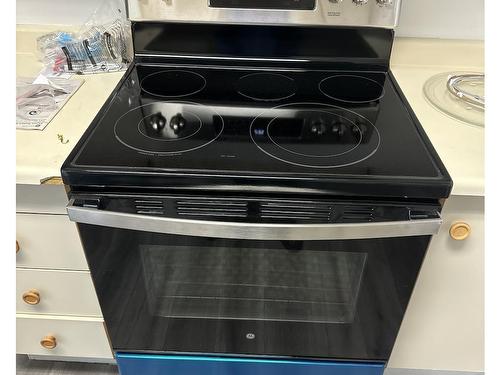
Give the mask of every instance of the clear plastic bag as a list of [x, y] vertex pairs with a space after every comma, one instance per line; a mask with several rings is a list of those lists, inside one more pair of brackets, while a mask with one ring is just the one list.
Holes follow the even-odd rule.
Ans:
[[83, 74], [118, 71], [126, 69], [133, 56], [131, 38], [130, 23], [126, 17], [124, 5], [122, 0], [105, 0], [94, 12], [87, 22], [82, 26], [78, 33], [60, 31], [42, 36], [37, 41], [38, 50], [40, 54], [40, 58], [46, 68], [46, 75], [55, 75], [63, 73], [70, 73]]

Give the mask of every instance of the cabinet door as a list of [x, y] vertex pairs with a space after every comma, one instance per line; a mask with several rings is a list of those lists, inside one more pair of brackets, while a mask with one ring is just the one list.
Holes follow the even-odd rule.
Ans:
[[46, 270], [24, 269], [18, 268], [16, 272], [16, 309], [17, 313], [38, 314], [67, 315], [100, 317], [101, 313], [89, 271], [62, 271]]
[[17, 227], [16, 230], [16, 240], [19, 247], [16, 257], [16, 267], [37, 268], [62, 269], [88, 270], [88, 267], [78, 233], [76, 225], [65, 215], [27, 214], [17, 213], [16, 218]]
[[[102, 319], [98, 318], [74, 318], [51, 316], [44, 317], [40, 316], [21, 314], [17, 314], [17, 339], [16, 343], [17, 353], [35, 355], [60, 356], [87, 358], [104, 358], [111, 359], [113, 356], [106, 333]], [[55, 343], [55, 347], [50, 348], [50, 342]], [[41, 344], [44, 342], [45, 347]]]
[[[480, 372], [484, 370], [484, 199], [480, 197], [461, 197], [453, 196], [445, 203], [443, 214], [444, 222], [439, 234], [432, 240], [406, 313], [388, 367], [465, 371]], [[450, 228], [456, 222], [464, 222], [470, 226], [470, 235], [462, 241], [454, 240], [450, 235]]]

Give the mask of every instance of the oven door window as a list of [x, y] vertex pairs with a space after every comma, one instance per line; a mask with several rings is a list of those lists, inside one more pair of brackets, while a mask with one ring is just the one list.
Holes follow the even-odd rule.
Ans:
[[373, 360], [388, 360], [428, 244], [430, 236], [360, 240], [322, 241], [266, 241], [223, 239], [170, 235], [82, 224], [78, 224], [82, 241], [113, 347], [115, 351], [144, 352], [209, 353]]
[[352, 323], [367, 254], [330, 251], [307, 251], [305, 245], [300, 243], [280, 248], [259, 248], [214, 246], [209, 248], [185, 246], [139, 245], [150, 315], [168, 318], [258, 320], [301, 322], [308, 323]]

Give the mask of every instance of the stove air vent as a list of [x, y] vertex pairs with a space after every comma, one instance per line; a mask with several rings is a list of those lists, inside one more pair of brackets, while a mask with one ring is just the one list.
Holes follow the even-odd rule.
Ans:
[[228, 218], [248, 218], [248, 204], [246, 200], [238, 200], [232, 199], [228, 200], [212, 199], [187, 199], [185, 200], [176, 200], [177, 212], [178, 216], [191, 217], [208, 217], [221, 219]]
[[375, 208], [370, 206], [345, 206], [342, 213], [340, 217], [340, 221], [345, 222], [371, 222], [375, 220]]
[[175, 202], [176, 212], [179, 217], [204, 220], [216, 220], [229, 221], [233, 219], [237, 221], [244, 221], [262, 223], [310, 223], [323, 224], [338, 222], [354, 223], [375, 221], [377, 216], [375, 207], [363, 205], [337, 205], [333, 202], [323, 201], [276, 200], [272, 199], [252, 200], [234, 198], [226, 199], [206, 197], [208, 198], [178, 198]]
[[262, 219], [285, 220], [296, 220], [319, 223], [327, 223], [331, 222], [334, 210], [332, 206], [322, 202], [302, 201], [264, 201], [260, 203], [260, 215]]
[[165, 214], [164, 204], [162, 200], [150, 200], [146, 199], [144, 200], [135, 200], [134, 202], [135, 206], [135, 210], [137, 214], [146, 215], [151, 215], [156, 216]]

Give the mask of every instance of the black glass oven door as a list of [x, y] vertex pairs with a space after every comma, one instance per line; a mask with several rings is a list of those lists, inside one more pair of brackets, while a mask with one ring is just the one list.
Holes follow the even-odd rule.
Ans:
[[[139, 213], [111, 212], [101, 208], [73, 203], [68, 212], [72, 220], [77, 221], [84, 248], [113, 347], [116, 351], [133, 352], [218, 353], [224, 354], [282, 356], [378, 361], [388, 359], [420, 268], [432, 233], [439, 227], [439, 219], [412, 220], [412, 226], [393, 222], [296, 225], [291, 233], [289, 225], [263, 225], [240, 222], [209, 222], [181, 220], [162, 217], [160, 212]], [[187, 235], [175, 234], [175, 226], [182, 224]]]

